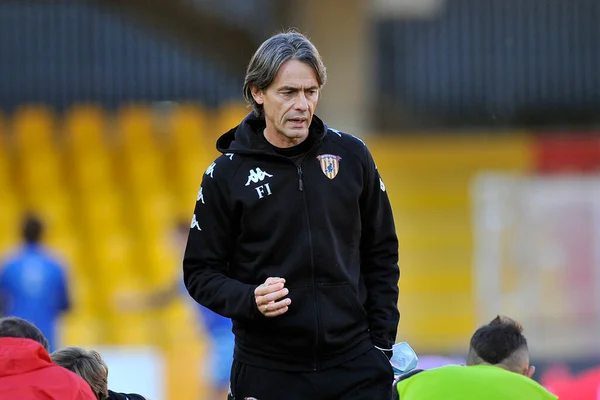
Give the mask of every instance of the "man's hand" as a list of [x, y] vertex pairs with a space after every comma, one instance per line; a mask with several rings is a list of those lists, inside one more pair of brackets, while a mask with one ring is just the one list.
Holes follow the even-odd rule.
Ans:
[[281, 300], [280, 299], [289, 294], [288, 289], [284, 287], [285, 283], [285, 279], [282, 278], [270, 277], [262, 284], [256, 288], [254, 292], [255, 296], [255, 300], [258, 310], [266, 317], [275, 317], [283, 314], [288, 311], [288, 307], [292, 301], [288, 298]]

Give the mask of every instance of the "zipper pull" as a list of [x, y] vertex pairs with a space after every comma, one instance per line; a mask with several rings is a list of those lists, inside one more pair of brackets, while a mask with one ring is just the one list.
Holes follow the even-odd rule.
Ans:
[[300, 191], [303, 191], [303, 174], [302, 169], [300, 165], [297, 165], [298, 177], [298, 187]]

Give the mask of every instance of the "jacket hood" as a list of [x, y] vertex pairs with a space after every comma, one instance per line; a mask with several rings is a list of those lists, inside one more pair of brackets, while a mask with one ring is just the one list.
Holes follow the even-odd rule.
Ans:
[[41, 344], [31, 339], [11, 338], [0, 338], [0, 377], [16, 375], [22, 374], [53, 365], [48, 353]]
[[[266, 125], [264, 117], [256, 117], [253, 113], [249, 113], [241, 122], [237, 127], [233, 128], [221, 136], [217, 141], [217, 150], [222, 153], [267, 154], [276, 154], [272, 147], [264, 140], [260, 136]], [[309, 137], [315, 138], [313, 140], [318, 141], [322, 140], [327, 130], [327, 126], [315, 115], [313, 115], [309, 131]]]

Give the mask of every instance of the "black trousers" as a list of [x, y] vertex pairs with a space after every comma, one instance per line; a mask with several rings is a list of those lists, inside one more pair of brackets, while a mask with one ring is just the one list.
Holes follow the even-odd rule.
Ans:
[[231, 375], [231, 389], [230, 400], [243, 400], [247, 398], [254, 398], [258, 400], [388, 400], [392, 399], [393, 370], [387, 358], [380, 350], [373, 348], [360, 356], [341, 365], [325, 370], [313, 372], [291, 372], [265, 369], [244, 364], [234, 360]]

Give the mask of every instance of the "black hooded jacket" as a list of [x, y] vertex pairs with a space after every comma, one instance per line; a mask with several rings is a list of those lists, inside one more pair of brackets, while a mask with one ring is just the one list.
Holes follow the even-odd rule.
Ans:
[[[263, 137], [264, 120], [250, 115], [217, 141], [217, 148], [222, 154], [205, 172], [197, 199], [183, 264], [184, 280], [189, 293], [197, 302], [222, 315], [231, 318], [236, 339], [235, 358], [240, 362], [261, 367], [293, 371], [314, 371], [338, 365], [355, 357], [376, 346], [382, 349], [390, 349], [395, 341], [398, 322], [398, 243], [389, 199], [370, 153], [364, 143], [356, 137], [327, 128], [319, 118], [313, 117], [308, 138], [299, 146], [302, 154], [290, 157], [269, 144]], [[285, 277], [291, 303], [285, 314], [270, 319], [258, 312], [253, 291], [269, 277]]]

